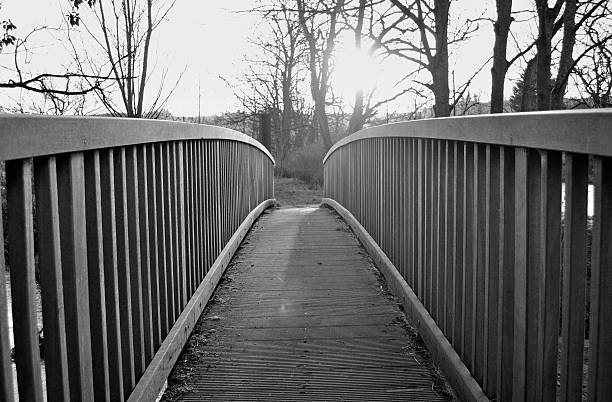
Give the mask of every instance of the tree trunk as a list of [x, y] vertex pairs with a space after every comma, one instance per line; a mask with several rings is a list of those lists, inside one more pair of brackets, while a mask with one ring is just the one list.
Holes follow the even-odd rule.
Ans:
[[435, 100], [434, 111], [436, 117], [450, 116], [449, 89], [448, 44], [448, 24], [450, 0], [435, 0], [434, 4], [435, 6], [434, 10], [435, 24], [436, 53], [433, 59], [433, 64], [430, 69], [433, 83], [432, 86]]
[[536, 97], [537, 89], [537, 56], [527, 62], [527, 66], [523, 74], [523, 84], [521, 98], [521, 112], [532, 111], [537, 110], [537, 95]]
[[320, 99], [319, 101], [315, 101], [315, 108], [314, 112], [316, 121], [319, 131], [319, 135], [323, 142], [326, 151], [330, 149], [332, 145], [328, 118], [327, 114], [325, 110], [325, 99]]
[[[353, 112], [349, 120], [348, 135], [349, 135], [362, 129], [364, 124], [364, 99], [363, 88], [358, 88], [355, 94], [355, 100]], [[357, 24], [354, 33], [355, 43], [355, 47], [358, 52], [360, 52], [362, 47], [361, 42], [362, 31], [366, 4], [366, 0], [359, 0], [359, 6]]]
[[433, 90], [435, 102], [434, 107], [434, 111], [435, 117], [446, 117], [450, 115], [449, 91], [448, 76], [448, 59], [440, 60], [440, 65], [436, 66], [436, 69], [432, 71], [433, 83]]
[[291, 135], [291, 122], [293, 114], [293, 106], [291, 96], [291, 85], [292, 81], [291, 66], [289, 66], [282, 83], [283, 109], [281, 114], [280, 133], [280, 149], [278, 153], [281, 163], [283, 163], [289, 152], [290, 139]]
[[557, 76], [554, 85], [551, 96], [551, 108], [556, 110], [563, 109], [564, 105], [563, 101], [567, 85], [567, 81], [573, 65], [573, 52], [575, 41], [575, 19], [577, 4], [577, 0], [566, 0], [565, 5], [565, 9], [563, 17], [563, 35], [562, 46]]
[[364, 125], [364, 115], [363, 111], [364, 107], [363, 98], [363, 90], [357, 89], [355, 96], [355, 102], [353, 112], [350, 117], [348, 130], [347, 134], [349, 135], [358, 131], [362, 129]]
[[536, 0], [538, 17], [538, 36], [536, 45], [537, 47], [537, 95], [537, 110], [550, 110], [551, 104], [551, 53], [552, 31], [555, 17], [548, 5], [547, 0]]
[[[328, 82], [330, 71], [330, 62], [336, 38], [338, 32], [336, 29], [337, 17], [344, 4], [344, 0], [338, 0], [333, 9], [329, 13], [329, 31], [322, 51], [318, 48], [316, 33], [308, 27], [304, 3], [302, 0], [297, 1], [299, 19], [301, 28], [308, 45], [309, 53], [309, 67], [311, 79], [311, 93], [314, 104], [314, 114], [313, 118], [314, 126], [318, 127], [320, 136], [323, 141], [326, 150], [330, 149], [332, 145], [328, 119], [326, 111], [326, 101], [329, 82]], [[320, 53], [320, 66], [318, 69], [318, 61]]]
[[504, 104], [504, 88], [505, 78], [508, 67], [508, 62], [506, 57], [507, 47], [507, 40], [512, 19], [511, 14], [512, 4], [512, 0], [496, 0], [497, 16], [497, 20], [494, 25], [495, 40], [493, 52], [493, 65], [491, 69], [492, 84], [491, 89], [491, 113], [502, 113]]

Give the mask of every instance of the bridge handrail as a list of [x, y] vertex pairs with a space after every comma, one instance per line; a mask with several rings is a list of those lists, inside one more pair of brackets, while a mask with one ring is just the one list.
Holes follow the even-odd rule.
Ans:
[[568, 111], [553, 111], [453, 117], [407, 121], [369, 127], [337, 141], [325, 155], [323, 163], [338, 149], [349, 143], [369, 138], [386, 137], [413, 137], [462, 141], [571, 152], [612, 157], [612, 148], [610, 119], [612, 115], [612, 109], [601, 109]]
[[23, 115], [0, 114], [0, 160], [8, 160], [64, 153], [166, 141], [206, 139], [222, 139], [243, 142], [259, 149], [274, 163], [274, 159], [267, 148], [253, 138], [234, 130], [217, 126], [171, 121], [125, 118], [101, 117]]
[[612, 257], [612, 110], [599, 110], [464, 117], [413, 121], [367, 128], [338, 142], [327, 154], [324, 161], [324, 202], [357, 221], [386, 255], [379, 261], [391, 261], [409, 292], [399, 297], [410, 302], [408, 308], [436, 360], [445, 369], [456, 389], [470, 391], [464, 376], [468, 371], [482, 390], [462, 395], [467, 401], [480, 394], [496, 400], [581, 400], [584, 386], [588, 401], [605, 401], [612, 392]]
[[[0, 400], [42, 401], [46, 392], [49, 400], [155, 400], [199, 316], [241, 240], [256, 217], [273, 203], [273, 159], [268, 150], [250, 137], [228, 129], [211, 126], [161, 121], [91, 117], [4, 116], [0, 116], [0, 162], [6, 172], [6, 197], [0, 192], [5, 225], [0, 224]], [[15, 352], [11, 357], [5, 270], [9, 267]], [[39, 346], [40, 321], [36, 317], [42, 307], [42, 342]], [[5, 241], [9, 248], [5, 262]], [[12, 384], [15, 370], [18, 384]]]

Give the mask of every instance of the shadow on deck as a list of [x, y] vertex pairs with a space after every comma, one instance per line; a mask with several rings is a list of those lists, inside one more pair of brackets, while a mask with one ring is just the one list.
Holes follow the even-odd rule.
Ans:
[[364, 250], [343, 220], [327, 208], [292, 208], [273, 211], [262, 216], [241, 246], [189, 340], [170, 378], [164, 400], [239, 399], [269, 399], [415, 400], [429, 401], [450, 399], [449, 388], [430, 363], [426, 352]]

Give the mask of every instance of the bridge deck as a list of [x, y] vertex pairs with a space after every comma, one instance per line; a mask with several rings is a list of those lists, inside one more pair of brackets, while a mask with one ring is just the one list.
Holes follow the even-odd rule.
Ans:
[[426, 401], [445, 400], [445, 396], [436, 392], [431, 367], [415, 350], [414, 338], [406, 328], [403, 315], [394, 301], [381, 285], [378, 275], [366, 254], [343, 221], [327, 208], [292, 208], [275, 210], [262, 216], [243, 243], [195, 329], [170, 379], [165, 399], [193, 400], [212, 399], [224, 400], [287, 399], [398, 400]]

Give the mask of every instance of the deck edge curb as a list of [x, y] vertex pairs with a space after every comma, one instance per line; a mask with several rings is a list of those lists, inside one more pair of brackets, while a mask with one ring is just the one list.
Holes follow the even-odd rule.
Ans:
[[170, 374], [184, 346], [227, 267], [238, 248], [256, 220], [265, 210], [275, 204], [276, 199], [268, 199], [261, 203], [249, 213], [225, 246], [213, 264], [211, 268], [175, 323], [145, 372], [128, 398], [128, 402], [145, 401], [155, 401], [163, 389]]
[[421, 302], [394, 265], [384, 252], [354, 216], [338, 202], [329, 198], [322, 198], [322, 204], [331, 207], [340, 215], [351, 228], [366, 249], [385, 278], [394, 295], [400, 300], [406, 313], [409, 317], [426, 344], [435, 362], [442, 370], [461, 400], [472, 401], [489, 401], [482, 389], [476, 381], [442, 332]]

